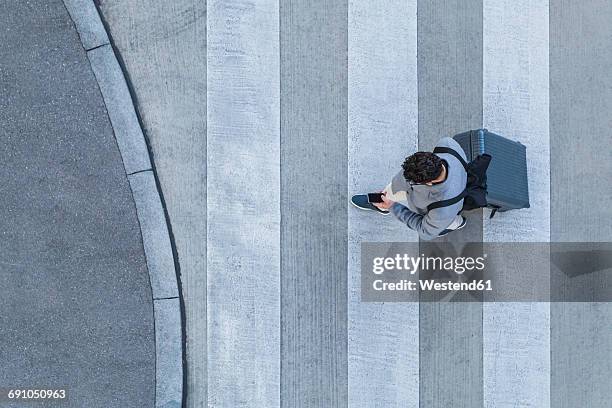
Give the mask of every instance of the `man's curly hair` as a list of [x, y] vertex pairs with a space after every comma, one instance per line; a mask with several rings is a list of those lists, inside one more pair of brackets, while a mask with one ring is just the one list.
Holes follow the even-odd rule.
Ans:
[[436, 155], [430, 152], [418, 152], [406, 158], [402, 166], [404, 177], [407, 181], [420, 184], [429, 182], [439, 177], [442, 171], [442, 160]]

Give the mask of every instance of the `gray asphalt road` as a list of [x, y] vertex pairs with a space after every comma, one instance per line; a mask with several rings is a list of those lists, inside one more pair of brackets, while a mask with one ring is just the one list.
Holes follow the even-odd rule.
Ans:
[[[12, 1], [0, 3], [0, 152], [0, 177], [2, 181], [0, 234], [0, 387], [68, 388], [68, 407], [152, 407], [154, 402], [155, 354], [152, 300], [135, 207], [121, 160], [99, 91], [84, 51], [61, 0]], [[1, 402], [5, 406], [25, 406]]]

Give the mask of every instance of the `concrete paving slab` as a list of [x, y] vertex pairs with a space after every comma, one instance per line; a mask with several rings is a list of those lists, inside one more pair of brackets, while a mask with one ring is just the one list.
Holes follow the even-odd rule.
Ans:
[[[612, 27], [608, 23], [612, 17], [612, 4], [606, 0], [599, 1], [577, 2], [555, 0], [550, 2], [550, 75], [551, 193], [551, 237], [556, 242], [609, 242], [612, 229], [612, 206], [606, 204], [612, 200], [612, 189], [607, 185], [590, 184], [581, 188], [585, 180], [609, 180], [612, 173], [612, 150], [608, 148], [611, 139], [609, 114], [612, 110], [612, 72], [608, 68], [612, 60], [612, 53], [608, 52], [611, 42]], [[578, 164], [569, 166], [568, 161]]]
[[133, 106], [131, 97], [120, 67], [110, 45], [105, 45], [86, 52], [91, 63], [91, 67], [96, 77], [108, 113], [127, 174], [131, 174], [140, 171], [152, 169], [144, 137]]
[[[495, 218], [484, 222], [484, 238], [485, 242], [550, 242], [550, 184], [548, 98], [548, 1], [535, 2], [527, 1], [503, 2], [484, 0], [484, 55], [483, 60], [484, 126], [494, 132], [527, 145], [529, 187], [531, 208], [496, 214]], [[484, 403], [487, 408], [521, 404], [529, 406], [545, 407], [550, 405], [550, 305], [546, 303], [502, 303], [492, 302], [483, 304]], [[548, 274], [549, 270], [541, 270], [538, 274]], [[501, 262], [507, 263], [506, 257]]]
[[207, 238], [208, 336], [208, 405], [216, 407], [280, 407], [280, 183], [279, 74], [279, 10], [277, 1], [269, 0], [254, 2], [212, 0], [207, 3], [208, 104], [207, 165], [207, 208], [208, 234]]
[[99, 15], [95, 5], [94, 0], [64, 0], [64, 3], [74, 23], [82, 44], [86, 51], [109, 43], [108, 36]]
[[182, 344], [181, 323], [180, 300], [176, 299], [160, 299], [154, 300], [156, 355], [156, 389], [155, 408], [180, 408], [182, 404]]
[[180, 266], [182, 296], [185, 306], [186, 344], [186, 381], [187, 397], [184, 408], [198, 408], [206, 406], [207, 397], [206, 342], [206, 164], [206, 2], [190, 0], [160, 1], [139, 0], [103, 0], [99, 6], [108, 26], [115, 48], [121, 56], [129, 77], [136, 103], [153, 157], [157, 176], [164, 198]]
[[[609, 242], [612, 229], [612, 191], [609, 181], [612, 177], [612, 151], [610, 147], [610, 113], [612, 109], [612, 56], [611, 49], [612, 28], [609, 23], [612, 18], [612, 3], [605, 1], [574, 2], [565, 0], [552, 0], [550, 4], [550, 90], [551, 208], [551, 240], [558, 242]], [[609, 374], [612, 370], [612, 305], [608, 303], [559, 303], [551, 303], [551, 408], [566, 408], [580, 406], [604, 407], [609, 405], [612, 398]], [[612, 283], [601, 282], [609, 288]]]
[[612, 346], [610, 340], [612, 336], [612, 308], [610, 303], [580, 303], [559, 302], [551, 304], [550, 312], [551, 328], [551, 408], [566, 408], [578, 406], [606, 407], [609, 403], [611, 391], [609, 386], [612, 369]]
[[173, 256], [166, 220], [152, 170], [128, 175], [137, 211], [151, 284], [153, 299], [175, 297], [179, 295]]
[[282, 275], [281, 306], [281, 399], [283, 407], [309, 407], [314, 406], [337, 407], [347, 406], [347, 240], [347, 5], [347, 0], [331, 2], [319, 0], [309, 2], [282, 0], [280, 4], [281, 100], [281, 226], [281, 265]]
[[[387, 0], [373, 7], [369, 1], [353, 0], [349, 2], [348, 107], [349, 134], [348, 163], [349, 197], [354, 194], [382, 190], [399, 169], [405, 157], [417, 149], [416, 1]], [[419, 406], [419, 303], [361, 303], [361, 242], [394, 242], [419, 241], [416, 233], [397, 221], [393, 216], [384, 217], [372, 212], [365, 212], [349, 206], [348, 213], [349, 254], [348, 259], [349, 296], [348, 313], [348, 405], [352, 407], [374, 406], [415, 408]]]
[[2, 313], [0, 320], [0, 387], [67, 387], [69, 398], [63, 407], [150, 407], [154, 405], [155, 387], [155, 352], [152, 299], [136, 211], [120, 156], [97, 84], [72, 22], [61, 0], [32, 0], [0, 2], [0, 90], [0, 158], [0, 173], [3, 183], [0, 205], [4, 212], [0, 225], [0, 306]]
[[[418, 1], [418, 31], [419, 149], [430, 151], [440, 138], [482, 126], [482, 1], [470, 1], [446, 0], [440, 2]], [[420, 407], [463, 407], [470, 408], [483, 406], [482, 372], [482, 304], [473, 302], [465, 303], [427, 303], [420, 304]], [[480, 242], [482, 238], [482, 211], [475, 211], [468, 218], [468, 225], [463, 229], [439, 240], [454, 242]]]

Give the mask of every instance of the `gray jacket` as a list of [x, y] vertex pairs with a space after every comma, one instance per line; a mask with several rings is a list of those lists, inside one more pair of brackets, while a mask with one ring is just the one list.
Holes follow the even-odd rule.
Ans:
[[[392, 194], [401, 191], [407, 191], [407, 200], [405, 205], [397, 203], [391, 207], [391, 212], [401, 221], [413, 230], [417, 231], [421, 239], [430, 240], [435, 238], [452, 223], [456, 216], [463, 206], [463, 200], [446, 207], [437, 208], [427, 213], [427, 206], [431, 203], [456, 197], [465, 189], [467, 181], [467, 174], [461, 163], [454, 156], [444, 153], [436, 153], [440, 158], [446, 161], [447, 167], [447, 179], [443, 182], [432, 186], [424, 185], [412, 185], [406, 181], [401, 170], [393, 179], [391, 185]], [[436, 146], [453, 148], [467, 161], [464, 151], [456, 141], [448, 136], [439, 141]]]

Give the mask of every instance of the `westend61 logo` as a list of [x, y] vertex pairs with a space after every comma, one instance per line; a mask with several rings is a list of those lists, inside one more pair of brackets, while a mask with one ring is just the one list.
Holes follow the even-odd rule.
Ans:
[[462, 274], [467, 271], [484, 271], [486, 254], [476, 257], [450, 257], [428, 256], [422, 254], [418, 257], [414, 257], [407, 254], [397, 254], [393, 257], [375, 257], [373, 260], [372, 272], [377, 275], [393, 270], [402, 271], [413, 275], [419, 271], [439, 271], [443, 270], [448, 271], [452, 271], [458, 274]]
[[450, 295], [455, 299], [470, 300], [481, 298], [483, 293], [492, 291], [494, 286], [488, 276], [489, 263], [488, 256], [480, 243], [455, 245], [448, 243], [363, 243], [361, 256], [362, 278], [362, 301], [445, 301]]
[[360, 258], [361, 280], [361, 301], [366, 302], [563, 302], [612, 302], [612, 242], [539, 242], [450, 242], [418, 241], [414, 242], [362, 242]]
[[[485, 268], [485, 262], [486, 254], [474, 257], [470, 256], [459, 256], [455, 257], [447, 256], [427, 256], [423, 254], [415, 257], [408, 254], [396, 254], [395, 256], [377, 257], [372, 258], [372, 271], [376, 276], [385, 273], [398, 273], [412, 276], [419, 272], [421, 277], [428, 272], [438, 272], [449, 273], [457, 277], [462, 275], [466, 272], [482, 272]], [[388, 280], [378, 279], [373, 280], [371, 288], [375, 291], [413, 291], [417, 290], [426, 291], [492, 291], [491, 281], [479, 279], [462, 282], [458, 282], [453, 279], [443, 279], [442, 281], [434, 279], [420, 279], [414, 280], [400, 278]]]

